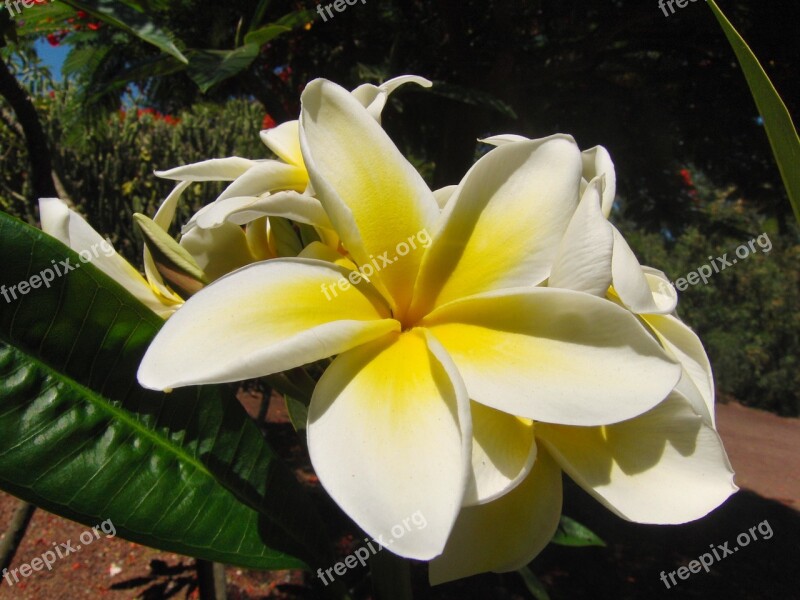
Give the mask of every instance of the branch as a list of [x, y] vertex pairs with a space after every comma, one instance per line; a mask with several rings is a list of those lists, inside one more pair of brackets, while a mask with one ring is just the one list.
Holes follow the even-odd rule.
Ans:
[[4, 61], [0, 60], [0, 96], [7, 100], [15, 114], [23, 132], [29, 156], [29, 161], [31, 165], [31, 182], [35, 198], [56, 196], [57, 192], [52, 175], [53, 168], [47, 138], [39, 120], [37, 110], [28, 95], [8, 68]]

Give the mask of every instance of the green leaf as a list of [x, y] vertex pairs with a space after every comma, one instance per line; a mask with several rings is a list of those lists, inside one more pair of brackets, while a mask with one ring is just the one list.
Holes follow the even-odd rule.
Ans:
[[64, 29], [66, 20], [75, 16], [75, 10], [62, 2], [54, 2], [56, 1], [36, 6], [34, 10], [25, 10], [24, 17], [20, 18], [18, 25], [18, 32], [21, 37], [42, 37], [51, 33], [55, 33]]
[[246, 70], [258, 56], [260, 49], [257, 44], [246, 44], [235, 50], [229, 51], [199, 51], [191, 55], [188, 71], [189, 75], [204, 94], [216, 85]]
[[529, 567], [525, 567], [517, 571], [522, 577], [527, 589], [536, 600], [550, 600], [550, 597], [544, 585], [535, 574], [531, 571]]
[[308, 405], [288, 395], [284, 395], [285, 400], [290, 421], [297, 432], [305, 431], [307, 427], [308, 417]]
[[247, 34], [244, 40], [246, 44], [254, 44], [260, 47], [284, 33], [291, 31], [290, 27], [283, 26], [274, 24], [270, 24]]
[[254, 31], [258, 28], [262, 21], [266, 12], [271, 4], [273, 0], [260, 0], [253, 14], [249, 29], [250, 32]]
[[170, 31], [156, 23], [152, 18], [141, 11], [137, 3], [117, 0], [59, 0], [77, 10], [82, 10], [94, 17], [112, 26], [131, 34], [169, 54], [183, 63], [188, 63], [188, 59], [183, 54], [175, 43], [175, 37]]
[[[0, 280], [0, 488], [49, 511], [91, 526], [109, 518], [123, 538], [165, 550], [251, 568], [270, 569], [330, 564], [324, 525], [296, 478], [275, 455], [231, 392], [219, 387], [185, 388], [168, 395], [145, 390], [138, 385], [135, 375], [144, 352], [163, 322], [121, 287], [56, 240], [0, 212], [0, 257], [4, 264]], [[77, 268], [42, 287], [46, 272], [63, 261]], [[40, 284], [37, 289], [18, 288], [22, 281]]]
[[708, 0], [708, 4], [719, 22], [737, 57], [759, 111], [764, 121], [765, 128], [796, 218], [800, 223], [800, 139], [786, 106], [753, 52], [713, 0]]
[[574, 520], [569, 517], [562, 515], [558, 529], [551, 541], [553, 543], [559, 545], [575, 547], [595, 546], [606, 547], [605, 542], [583, 525]]

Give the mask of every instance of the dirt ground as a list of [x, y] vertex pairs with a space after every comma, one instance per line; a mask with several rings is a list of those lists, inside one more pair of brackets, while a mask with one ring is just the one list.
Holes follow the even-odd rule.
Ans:
[[[609, 544], [606, 548], [580, 548], [548, 547], [531, 566], [547, 587], [553, 600], [579, 598], [610, 599], [747, 599], [800, 598], [800, 428], [800, 419], [787, 419], [732, 403], [718, 406], [718, 426], [735, 469], [741, 491], [708, 517], [696, 523], [673, 527], [645, 526], [628, 523], [605, 511], [583, 491], [567, 482], [564, 512], [587, 525]], [[41, 571], [11, 586], [6, 579], [0, 580], [0, 599], [45, 600], [94, 598], [129, 599], [199, 598], [194, 559], [165, 553], [115, 538], [100, 537], [55, 565], [52, 572]], [[497, 600], [531, 598], [517, 574], [484, 575], [430, 589], [426, 583], [425, 566], [417, 565], [413, 570], [415, 598], [444, 600], [479, 599]], [[228, 591], [230, 600], [271, 599], [310, 599], [318, 597], [300, 572], [292, 571], [265, 573], [227, 568]], [[87, 528], [37, 509], [11, 569], [40, 556], [56, 542], [77, 541]], [[701, 571], [667, 589], [659, 573], [673, 571], [707, 551], [710, 545], [735, 545], [736, 536], [767, 520], [773, 537], [754, 541], [712, 566], [709, 573]], [[289, 443], [294, 437], [280, 401], [274, 397], [265, 427], [277, 446], [280, 439]], [[0, 492], [0, 530], [4, 530], [19, 501]], [[315, 479], [295, 453], [286, 457], [297, 466], [300, 477], [313, 483]], [[364, 573], [347, 583], [356, 586], [359, 597], [366, 597], [369, 583]], [[256, 415], [260, 399], [254, 395], [240, 395], [249, 412]], [[339, 545], [346, 554], [352, 538], [343, 530]]]

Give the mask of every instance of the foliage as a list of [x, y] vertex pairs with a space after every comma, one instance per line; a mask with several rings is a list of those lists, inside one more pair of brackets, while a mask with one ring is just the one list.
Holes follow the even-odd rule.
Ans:
[[[0, 449], [3, 459], [0, 487], [39, 506], [89, 525], [108, 518], [126, 538], [148, 545], [203, 558], [257, 568], [295, 568], [328, 561], [323, 521], [291, 471], [282, 463], [232, 394], [220, 387], [186, 388], [167, 395], [144, 390], [135, 379], [142, 356], [164, 322], [106, 275], [53, 238], [10, 217], [0, 213], [0, 252], [5, 264], [0, 280], [4, 297], [0, 320]], [[40, 282], [62, 256], [61, 266], [72, 264], [72, 272], [51, 278], [44, 289]], [[14, 287], [28, 280], [32, 288], [16, 297]]]
[[[263, 109], [256, 103], [244, 100], [231, 101], [222, 106], [199, 104], [176, 116], [164, 115], [152, 110], [131, 108], [91, 127], [78, 129], [79, 135], [69, 135], [71, 93], [58, 91], [54, 98], [45, 100], [41, 114], [46, 118], [45, 127], [51, 139], [59, 142], [53, 146], [54, 160], [62, 173], [67, 190], [77, 206], [101, 232], [110, 236], [118, 249], [139, 264], [141, 247], [131, 216], [136, 212], [152, 215], [174, 184], [155, 177], [152, 172], [210, 158], [239, 155], [250, 158], [267, 158], [268, 151], [259, 140], [258, 134], [264, 117]], [[5, 159], [0, 164], [0, 208], [33, 223], [38, 219], [26, 198], [30, 196], [24, 175], [26, 162], [24, 144], [6, 128], [0, 126], [0, 141]], [[185, 215], [216, 197], [221, 190], [219, 185], [199, 184], [187, 190], [181, 214]]]
[[760, 63], [746, 43], [719, 9], [714, 1], [710, 0], [709, 5], [722, 26], [738, 58], [762, 117], [796, 218], [800, 223], [800, 174], [795, 167], [800, 161], [800, 140], [791, 118], [785, 105]]
[[[800, 274], [797, 267], [800, 256], [800, 230], [789, 218], [785, 233], [779, 232], [775, 222], [764, 218], [733, 189], [714, 190], [699, 185], [700, 196], [710, 200], [702, 210], [705, 224], [691, 226], [674, 240], [665, 234], [637, 232], [626, 226], [625, 235], [644, 264], [660, 265], [672, 282], [726, 254], [729, 261], [736, 259], [737, 263], [713, 274], [706, 284], [691, 285], [680, 294], [679, 314], [698, 334], [706, 346], [715, 374], [718, 390], [725, 395], [732, 395], [744, 404], [790, 416], [800, 416]], [[736, 249], [765, 232], [773, 245], [769, 252], [757, 244], [746, 259], [736, 258]]]

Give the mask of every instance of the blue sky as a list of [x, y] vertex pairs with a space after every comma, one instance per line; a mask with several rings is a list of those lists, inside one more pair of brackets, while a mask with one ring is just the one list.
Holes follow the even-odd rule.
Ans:
[[54, 47], [49, 44], [46, 39], [42, 38], [35, 41], [35, 48], [38, 54], [46, 66], [50, 68], [54, 78], [58, 81], [62, 81], [61, 68], [66, 57], [69, 51], [69, 46], [62, 45]]

